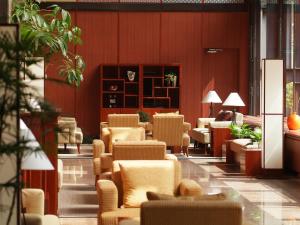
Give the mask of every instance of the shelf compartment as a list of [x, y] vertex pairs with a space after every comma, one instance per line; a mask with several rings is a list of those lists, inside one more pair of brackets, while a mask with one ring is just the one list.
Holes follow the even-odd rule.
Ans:
[[134, 82], [138, 82], [139, 80], [139, 66], [134, 66], [135, 65], [131, 66], [120, 66], [120, 78], [124, 79], [126, 82], [130, 82], [128, 78], [127, 72], [130, 71], [136, 72], [135, 73], [135, 77], [133, 81]]
[[170, 104], [170, 99], [167, 97], [157, 97], [155, 98], [144, 98], [143, 101], [143, 107], [148, 108], [169, 108]]
[[160, 66], [144, 66], [143, 69], [143, 73], [144, 77], [162, 77], [163, 73], [162, 67]]
[[125, 108], [137, 108], [139, 107], [139, 103], [138, 96], [125, 96]]
[[153, 81], [154, 87], [163, 87], [163, 83], [164, 79], [162, 78], [154, 78]]
[[179, 108], [179, 88], [177, 87], [173, 87], [175, 88], [168, 88], [168, 97], [170, 97], [170, 107], [173, 108]]
[[151, 78], [144, 78], [143, 81], [143, 95], [146, 97], [151, 97], [152, 95], [152, 91], [153, 87], [152, 89], [153, 85], [152, 80]]
[[103, 78], [118, 78], [118, 66], [103, 66]]
[[124, 90], [124, 80], [116, 79], [114, 80], [103, 80], [103, 91], [108, 91], [123, 92]]
[[130, 83], [125, 83], [125, 94], [138, 95], [139, 93], [139, 87], [138, 83], [134, 82], [136, 83], [132, 83], [128, 82]]
[[104, 109], [105, 108], [123, 108], [124, 106], [124, 95], [119, 93], [109, 94], [111, 93], [103, 93], [102, 104]]
[[180, 70], [178, 66], [165, 66], [164, 69], [164, 75], [169, 74], [171, 73], [176, 75], [177, 78], [176, 83], [176, 87], [180, 86], [179, 85], [179, 80]]
[[154, 97], [167, 97], [168, 93], [166, 92], [168, 92], [167, 88], [159, 87], [155, 87], [154, 90]]

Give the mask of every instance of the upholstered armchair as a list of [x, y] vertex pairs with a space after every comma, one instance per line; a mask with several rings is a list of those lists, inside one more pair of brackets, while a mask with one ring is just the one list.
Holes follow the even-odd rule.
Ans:
[[[227, 200], [210, 200], [202, 201], [167, 200], [160, 200], [156, 201], [150, 201], [142, 203], [141, 208], [141, 212], [140, 225], [205, 225], [209, 224], [218, 225], [242, 225], [242, 207], [241, 203]], [[129, 221], [127, 224], [130, 225]]]
[[178, 148], [182, 149], [184, 154], [188, 155], [188, 147], [190, 142], [190, 138], [187, 131], [191, 129], [191, 125], [188, 123], [184, 122], [184, 116], [182, 115], [153, 115], [153, 124], [152, 131], [153, 139], [166, 142], [167, 146], [171, 146], [175, 149]]
[[59, 117], [58, 120], [58, 126], [59, 130], [58, 135], [58, 144], [64, 144], [64, 148], [66, 151], [67, 144], [76, 144], [77, 146], [78, 153], [80, 154], [80, 144], [82, 143], [83, 139], [83, 134], [81, 130], [77, 125], [75, 118], [71, 117]]
[[96, 182], [100, 178], [110, 178], [112, 167], [112, 162], [116, 160], [165, 160], [163, 159], [177, 160], [177, 156], [170, 154], [166, 154], [166, 146], [165, 142], [156, 141], [154, 140], [132, 141], [119, 141], [114, 144], [112, 153], [108, 154], [101, 154], [104, 150], [104, 143], [100, 140], [94, 140], [94, 172]]
[[114, 161], [113, 163], [112, 180], [98, 180], [97, 185], [97, 190], [99, 202], [98, 225], [114, 225], [118, 224], [118, 220], [125, 217], [128, 218], [140, 217], [140, 203], [147, 201], [146, 193], [147, 191], [158, 192], [162, 194], [188, 196], [198, 196], [202, 194], [202, 187], [193, 180], [181, 179], [181, 171], [180, 162], [173, 160], [125, 160], [123, 161]]
[[22, 189], [22, 207], [24, 212], [25, 213], [21, 215], [21, 220], [23, 223], [25, 219], [25, 225], [59, 225], [59, 220], [57, 216], [53, 215], [44, 215], [44, 194], [43, 190], [39, 189], [30, 189], [24, 188], [26, 189]]
[[93, 142], [93, 159], [94, 173], [97, 180], [101, 173], [108, 172], [110, 171], [111, 165], [112, 159], [111, 159], [113, 148], [114, 143], [121, 141], [141, 141], [145, 140], [145, 129], [141, 127], [108, 127], [104, 130], [107, 132], [106, 139], [104, 140], [95, 139]]
[[151, 124], [143, 122], [139, 122], [139, 114], [108, 114], [108, 121], [106, 122], [101, 122], [100, 125], [100, 135], [101, 141], [102, 139], [104, 143], [106, 148], [106, 152], [109, 152], [109, 144], [110, 132], [108, 128], [115, 127], [141, 127], [146, 129], [144, 130], [149, 130], [151, 126]]

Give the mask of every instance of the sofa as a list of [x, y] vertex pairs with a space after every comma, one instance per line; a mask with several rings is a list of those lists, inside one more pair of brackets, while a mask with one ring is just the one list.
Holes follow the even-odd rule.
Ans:
[[113, 161], [112, 180], [98, 180], [96, 188], [99, 202], [98, 225], [117, 225], [120, 219], [124, 217], [131, 218], [139, 217], [140, 213], [140, 203], [147, 201], [146, 192], [149, 191], [155, 191], [164, 194], [186, 196], [197, 196], [202, 195], [202, 187], [193, 180], [181, 179], [181, 169], [180, 162], [173, 160], [119, 160], [121, 161]]
[[140, 218], [123, 220], [118, 225], [206, 225], [210, 224], [215, 225], [242, 225], [242, 206], [239, 202], [229, 201], [199, 201], [177, 200], [160, 200], [156, 201], [150, 201], [142, 203], [141, 208]]
[[59, 220], [57, 216], [55, 215], [44, 215], [44, 204], [45, 206], [44, 199], [44, 194], [43, 190], [39, 189], [24, 188], [23, 190], [22, 188], [22, 211], [25, 213], [22, 213], [21, 218], [21, 222], [25, 225], [60, 225]]

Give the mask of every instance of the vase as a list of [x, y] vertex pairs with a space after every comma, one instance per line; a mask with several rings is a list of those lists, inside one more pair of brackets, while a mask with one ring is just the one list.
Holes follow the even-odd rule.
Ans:
[[172, 87], [176, 87], [177, 81], [177, 76], [174, 76], [172, 85], [174, 86]]
[[295, 113], [297, 112], [293, 112], [292, 114], [288, 116], [287, 121], [288, 128], [291, 130], [295, 130], [300, 129], [300, 117]]
[[133, 80], [134, 82], [135, 76], [135, 72], [131, 71], [127, 71], [128, 80], [132, 82]]

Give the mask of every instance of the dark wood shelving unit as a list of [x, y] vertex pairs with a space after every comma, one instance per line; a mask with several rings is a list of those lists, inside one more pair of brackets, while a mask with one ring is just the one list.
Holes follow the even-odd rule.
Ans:
[[[180, 65], [176, 64], [177, 65], [100, 65], [100, 113], [101, 121], [105, 121], [108, 113], [133, 113], [139, 110], [143, 110], [150, 113], [153, 111], [179, 110], [180, 106], [180, 84], [181, 70]], [[165, 75], [171, 73], [176, 75], [176, 86], [167, 85], [165, 79]], [[133, 81], [129, 81], [127, 73], [129, 71], [135, 72], [135, 77]]]

